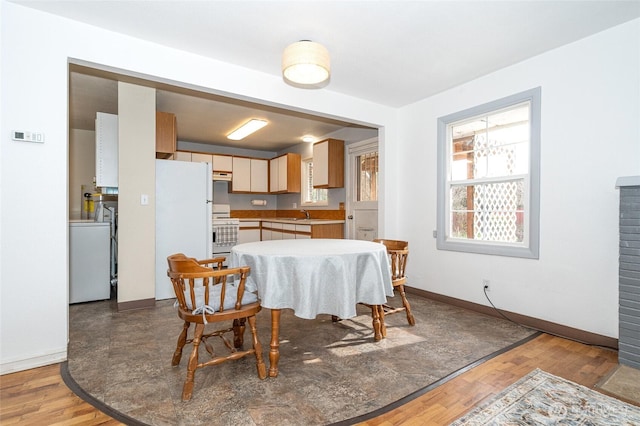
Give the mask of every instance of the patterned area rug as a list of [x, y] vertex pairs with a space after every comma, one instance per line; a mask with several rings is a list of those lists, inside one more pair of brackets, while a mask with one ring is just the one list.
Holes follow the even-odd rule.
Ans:
[[586, 387], [536, 369], [503, 391], [488, 402], [481, 405], [453, 423], [452, 425], [600, 425], [640, 425], [640, 408], [599, 393]]

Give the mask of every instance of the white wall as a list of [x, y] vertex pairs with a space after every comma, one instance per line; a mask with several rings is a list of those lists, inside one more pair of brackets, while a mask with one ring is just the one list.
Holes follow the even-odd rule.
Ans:
[[[483, 304], [480, 278], [492, 279], [492, 298], [502, 308], [609, 336], [617, 336], [617, 193], [613, 186], [618, 175], [640, 175], [639, 86], [640, 19], [441, 94], [398, 111], [332, 92], [329, 88], [319, 91], [302, 91], [282, 84], [282, 79], [126, 37], [0, 0], [0, 275], [0, 373], [5, 373], [66, 359], [68, 298], [68, 153], [67, 88], [69, 58], [96, 63], [245, 98], [383, 127], [380, 132], [381, 170], [381, 235], [404, 237], [411, 241], [410, 285]], [[541, 259], [534, 261], [436, 251], [431, 232], [435, 227], [436, 117], [539, 85], [543, 87]], [[11, 129], [45, 132], [45, 144], [18, 143], [9, 139]], [[47, 205], [46, 215], [37, 207]]]
[[[155, 198], [156, 90], [152, 88], [118, 82], [118, 162], [119, 184], [118, 207], [118, 303], [143, 300], [155, 300], [155, 228]], [[144, 194], [148, 197], [148, 204], [142, 205], [141, 198]]]
[[[612, 337], [618, 336], [618, 193], [614, 185], [618, 176], [638, 175], [640, 171], [640, 19], [531, 59], [404, 108], [401, 112], [400, 163], [393, 165], [400, 181], [417, 183], [399, 188], [399, 205], [408, 207], [395, 212], [398, 234], [411, 241], [411, 259], [408, 266], [409, 285], [437, 293], [486, 305], [481, 283], [482, 278], [491, 280], [490, 297], [499, 308]], [[540, 260], [530, 260], [442, 251], [438, 251], [432, 233], [436, 226], [436, 118], [538, 86], [542, 87]]]
[[[68, 118], [68, 58], [103, 65], [211, 90], [217, 93], [236, 94], [240, 97], [375, 125], [387, 126], [392, 135], [395, 116], [392, 109], [331, 92], [330, 88], [320, 91], [304, 91], [285, 85], [281, 78], [253, 71], [130, 38], [0, 0], [0, 112], [0, 338], [0, 374], [28, 368], [65, 359], [68, 334]], [[18, 143], [10, 139], [11, 129], [45, 132], [45, 144]], [[41, 206], [46, 206], [48, 214], [42, 214]]]
[[71, 164], [76, 165], [69, 170], [69, 181], [70, 185], [69, 202], [69, 219], [80, 219], [82, 214], [82, 204], [84, 200], [83, 192], [92, 192], [93, 188], [93, 179], [95, 175], [95, 132], [86, 130], [72, 129], [69, 134], [69, 157]]

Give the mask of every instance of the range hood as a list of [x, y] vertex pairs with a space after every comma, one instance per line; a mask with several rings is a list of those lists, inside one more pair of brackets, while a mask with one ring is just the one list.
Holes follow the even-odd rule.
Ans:
[[213, 181], [231, 181], [232, 179], [232, 173], [230, 172], [223, 172], [213, 171]]

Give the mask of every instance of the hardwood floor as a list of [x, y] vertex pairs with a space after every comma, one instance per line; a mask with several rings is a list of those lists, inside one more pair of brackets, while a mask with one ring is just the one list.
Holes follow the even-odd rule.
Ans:
[[475, 406], [504, 389], [536, 368], [591, 388], [617, 366], [617, 351], [594, 347], [545, 334], [535, 339], [510, 351], [496, 357], [476, 367], [397, 409], [361, 424], [366, 426], [381, 425], [446, 425], [464, 414]]
[[60, 375], [60, 364], [56, 364], [20, 372], [0, 376], [0, 422], [3, 426], [16, 424], [25, 425], [120, 425], [121, 423], [114, 420], [77, 396], [66, 386]]
[[[384, 425], [447, 425], [479, 403], [497, 393], [534, 369], [538, 368], [591, 388], [617, 366], [617, 351], [590, 346], [544, 334], [529, 342], [484, 363], [390, 412], [362, 423], [363, 426]], [[121, 424], [82, 400], [66, 387], [60, 375], [60, 366], [56, 364], [26, 371], [0, 376], [0, 424], [5, 425], [117, 425]]]

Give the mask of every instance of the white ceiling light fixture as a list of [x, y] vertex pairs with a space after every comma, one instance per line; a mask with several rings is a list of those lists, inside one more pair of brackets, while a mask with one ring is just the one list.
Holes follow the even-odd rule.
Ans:
[[314, 136], [308, 135], [306, 135], [302, 137], [302, 141], [306, 143], [308, 143], [315, 142], [316, 138]]
[[240, 140], [255, 132], [268, 124], [266, 120], [255, 119], [251, 119], [235, 130], [226, 136], [227, 138], [233, 140]]
[[330, 59], [328, 51], [324, 46], [318, 43], [307, 40], [302, 40], [291, 44], [284, 50], [282, 58], [282, 70], [284, 80], [289, 84], [296, 87], [307, 88], [318, 88], [323, 87], [328, 83], [330, 75]]

